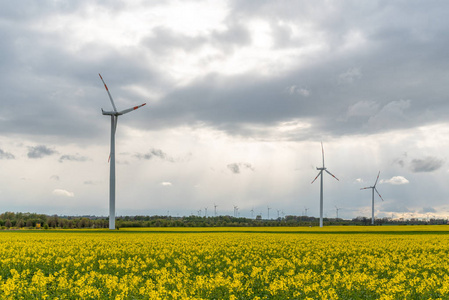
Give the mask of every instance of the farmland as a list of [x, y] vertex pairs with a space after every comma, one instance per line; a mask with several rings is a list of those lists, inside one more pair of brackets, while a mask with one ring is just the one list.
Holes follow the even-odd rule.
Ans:
[[173, 228], [108, 231], [104, 230], [54, 230], [0, 231], [0, 299], [80, 299], [289, 299], [447, 299], [449, 295], [449, 226], [393, 226], [386, 227], [269, 228], [255, 228], [179, 229]]

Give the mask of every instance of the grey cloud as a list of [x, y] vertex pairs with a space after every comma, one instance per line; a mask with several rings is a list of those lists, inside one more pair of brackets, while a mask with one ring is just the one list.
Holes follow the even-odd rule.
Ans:
[[15, 156], [12, 154], [1, 149], [0, 150], [0, 159], [15, 159]]
[[[88, 10], [88, 2], [69, 4], [47, 2], [37, 6], [31, 2], [21, 5], [2, 4], [2, 17], [10, 18], [0, 29], [2, 41], [0, 61], [4, 70], [0, 76], [0, 89], [4, 91], [7, 104], [0, 114], [0, 133], [49, 134], [66, 139], [93, 142], [103, 135], [106, 121], [101, 119], [99, 108], [110, 104], [97, 75], [98, 71], [114, 74], [105, 78], [113, 93], [114, 99], [133, 99], [146, 101], [125, 88], [131, 84], [171, 91], [153, 105], [153, 109], [127, 119], [128, 124], [154, 129], [200, 123], [234, 135], [262, 135], [265, 128], [294, 119], [304, 120], [312, 125], [308, 131], [289, 137], [294, 140], [309, 139], [321, 134], [338, 135], [370, 133], [420, 125], [445, 119], [449, 111], [449, 104], [444, 100], [449, 91], [445, 80], [448, 64], [446, 58], [448, 22], [443, 12], [449, 8], [449, 4], [440, 2], [436, 5], [426, 5], [424, 10], [419, 4], [374, 2], [360, 4], [348, 1], [333, 5], [322, 2], [252, 2], [231, 1], [229, 14], [224, 23], [225, 29], [193, 37], [185, 36], [163, 27], [155, 28], [139, 46], [149, 49], [154, 56], [170, 61], [170, 49], [180, 49], [188, 53], [212, 44], [221, 53], [215, 62], [239, 52], [239, 47], [249, 44], [252, 38], [245, 22], [261, 17], [269, 23], [274, 44], [273, 49], [284, 50], [288, 53], [299, 53], [308, 46], [308, 38], [294, 32], [311, 31], [311, 36], [320, 38], [320, 53], [306, 57], [291, 55], [299, 63], [281, 72], [273, 70], [274, 77], [264, 77], [255, 72], [234, 76], [207, 74], [187, 86], [174, 85], [165, 71], [149, 67], [133, 49], [109, 48], [95, 41], [75, 49], [66, 47], [63, 36], [53, 31], [44, 32], [33, 30], [31, 25], [52, 15], [83, 13]], [[365, 115], [356, 105], [361, 101], [376, 104], [380, 111], [374, 109]], [[412, 105], [405, 109], [393, 111], [392, 103], [408, 99]], [[106, 7], [99, 1], [98, 6], [115, 13], [126, 4], [115, 3]], [[294, 94], [285, 93], [285, 88], [296, 84], [298, 88]], [[355, 40], [353, 48], [346, 46], [351, 39]], [[436, 22], [428, 23], [429, 14]], [[71, 93], [75, 85], [77, 94]], [[263, 128], [255, 132], [254, 127]], [[293, 9], [297, 4], [301, 9]]]
[[228, 164], [227, 167], [232, 173], [236, 174], [240, 174], [242, 169], [248, 169], [252, 171], [254, 171], [254, 167], [251, 164], [247, 163], [231, 163], [233, 164]]
[[351, 84], [353, 83], [362, 77], [362, 75], [361, 71], [357, 68], [351, 68], [346, 71], [338, 75], [338, 82], [341, 84]]
[[84, 162], [89, 160], [88, 157], [82, 156], [78, 155], [62, 155], [59, 160], [59, 162], [70, 161]]
[[376, 114], [378, 110], [378, 105], [376, 102], [372, 101], [366, 101], [362, 100], [354, 104], [349, 107], [347, 113], [347, 117], [368, 117], [372, 116]]
[[144, 154], [135, 154], [135, 158], [136, 157], [139, 159], [150, 160], [155, 157], [165, 161], [174, 162], [175, 160], [175, 159], [169, 156], [164, 152], [160, 149], [151, 148], [148, 153]]
[[381, 210], [384, 212], [392, 212], [399, 213], [412, 212], [407, 206], [401, 203], [393, 202], [382, 202], [381, 204], [380, 202]]
[[432, 172], [441, 168], [444, 163], [444, 161], [435, 157], [427, 157], [423, 159], [413, 159], [411, 162], [411, 170], [414, 172]]
[[400, 100], [398, 101], [393, 101], [387, 104], [375, 115], [371, 117], [368, 121], [369, 126], [376, 128], [393, 128], [397, 126], [401, 123], [406, 123], [407, 121], [406, 110], [408, 110], [410, 106], [410, 100]]
[[33, 147], [29, 147], [29, 150], [27, 155], [28, 157], [33, 159], [42, 158], [46, 156], [49, 156], [54, 154], [58, 152], [54, 150], [49, 148], [44, 145], [40, 145]]
[[[334, 135], [384, 132], [394, 129], [407, 128], [441, 120], [449, 113], [449, 105], [444, 102], [447, 88], [437, 88], [445, 85], [442, 80], [446, 64], [444, 50], [447, 45], [445, 34], [447, 27], [441, 24], [430, 30], [435, 35], [426, 37], [417, 33], [426, 31], [425, 16], [418, 7], [411, 7], [398, 4], [389, 4], [387, 10], [381, 3], [357, 5], [346, 3], [321, 10], [318, 16], [312, 6], [302, 2], [300, 15], [306, 20], [311, 21], [316, 32], [323, 32], [325, 44], [331, 49], [338, 48], [324, 59], [309, 59], [298, 67], [278, 74], [266, 80], [256, 74], [230, 77], [208, 74], [190, 85], [172, 92], [156, 105], [151, 117], [155, 125], [170, 124], [193, 124], [199, 121], [209, 126], [237, 135], [253, 135], [258, 133], [248, 128], [261, 126], [266, 128], [295, 118], [307, 121], [312, 125], [309, 133], [291, 138], [296, 139], [308, 139], [324, 132]], [[261, 3], [254, 5], [232, 2], [234, 11], [242, 19], [263, 14], [273, 28], [280, 21], [301, 28], [301, 23], [288, 5]], [[307, 101], [298, 101], [299, 93], [285, 93], [285, 88], [294, 86], [298, 82], [313, 93], [308, 94]], [[285, 28], [286, 33], [282, 38], [285, 49], [301, 48], [304, 42], [297, 37], [293, 38]], [[362, 45], [351, 50], [337, 50], [352, 35], [359, 36]], [[447, 24], [440, 11], [430, 8], [443, 23]], [[408, 18], [409, 13], [418, 19], [419, 29]], [[345, 120], [344, 115], [348, 115], [349, 120]]]
[[431, 207], [423, 207], [421, 211], [421, 213], [436, 213], [437, 211], [437, 210]]
[[142, 44], [150, 51], [159, 56], [164, 55], [172, 51], [178, 50], [182, 50], [188, 53], [199, 49], [206, 45], [213, 47], [224, 55], [229, 55], [236, 46], [244, 46], [250, 42], [250, 37], [247, 29], [236, 20], [229, 20], [226, 22], [227, 28], [223, 31], [213, 31], [203, 35], [193, 36], [188, 36], [174, 31], [166, 27], [157, 27], [152, 30], [151, 35], [143, 40]]

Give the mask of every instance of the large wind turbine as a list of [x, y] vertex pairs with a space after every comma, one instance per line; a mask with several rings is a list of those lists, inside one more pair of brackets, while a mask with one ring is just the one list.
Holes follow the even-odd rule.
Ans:
[[379, 178], [380, 172], [380, 170], [377, 177], [377, 178], [374, 185], [369, 187], [361, 188], [361, 190], [366, 189], [372, 189], [372, 220], [371, 224], [374, 225], [374, 191], [376, 191], [376, 192], [382, 201], [384, 201], [379, 192], [377, 191], [376, 186]]
[[315, 182], [315, 181], [320, 175], [320, 183], [321, 181], [320, 190], [320, 227], [323, 227], [323, 171], [327, 172], [330, 175], [338, 181], [339, 181], [339, 179], [329, 172], [325, 166], [324, 161], [324, 148], [322, 143], [321, 141], [322, 150], [322, 154], [323, 166], [320, 168], [317, 167], [316, 169], [320, 171], [313, 181], [311, 183]]
[[102, 108], [102, 115], [111, 115], [111, 134], [110, 155], [109, 159], [110, 165], [110, 187], [109, 212], [109, 229], [114, 231], [115, 227], [115, 134], [118, 120], [118, 116], [122, 115], [137, 109], [147, 104], [146, 103], [121, 111], [117, 111], [115, 104], [106, 84], [105, 83], [100, 73], [99, 75], [105, 87], [111, 102], [114, 111], [104, 111]]

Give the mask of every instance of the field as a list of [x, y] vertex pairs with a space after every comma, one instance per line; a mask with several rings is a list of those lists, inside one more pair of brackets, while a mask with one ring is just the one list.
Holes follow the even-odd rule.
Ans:
[[405, 226], [399, 227], [260, 228], [176, 229], [178, 228], [109, 231], [103, 230], [58, 230], [0, 231], [0, 299], [255, 299], [449, 299], [449, 226]]

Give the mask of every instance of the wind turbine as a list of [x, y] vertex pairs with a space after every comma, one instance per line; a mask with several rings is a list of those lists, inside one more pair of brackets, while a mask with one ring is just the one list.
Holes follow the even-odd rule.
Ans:
[[316, 169], [320, 171], [313, 181], [311, 183], [315, 182], [315, 181], [320, 175], [320, 183], [321, 181], [320, 190], [320, 227], [323, 227], [323, 171], [327, 172], [330, 175], [338, 181], [339, 181], [339, 179], [329, 172], [325, 166], [324, 161], [324, 150], [322, 142], [321, 141], [322, 150], [322, 154], [323, 166], [320, 168], [316, 167]]
[[361, 190], [368, 189], [372, 189], [372, 220], [371, 224], [374, 225], [374, 191], [376, 191], [376, 192], [382, 201], [384, 201], [379, 192], [377, 191], [376, 186], [379, 178], [380, 172], [380, 170], [377, 177], [377, 178], [374, 185], [369, 187], [361, 188]]
[[110, 188], [109, 195], [110, 193], [109, 206], [109, 230], [115, 230], [115, 180], [116, 182], [115, 173], [115, 136], [118, 118], [118, 116], [122, 115], [137, 109], [147, 104], [146, 103], [127, 109], [121, 111], [117, 111], [115, 104], [106, 84], [105, 83], [100, 73], [99, 75], [105, 87], [111, 102], [114, 111], [104, 111], [102, 108], [102, 115], [111, 115], [111, 134], [110, 155], [109, 159], [110, 167]]

